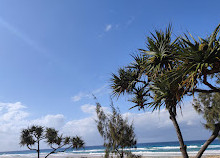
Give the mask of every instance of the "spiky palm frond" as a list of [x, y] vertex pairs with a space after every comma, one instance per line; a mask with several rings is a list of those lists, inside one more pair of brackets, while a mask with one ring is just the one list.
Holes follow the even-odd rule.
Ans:
[[29, 148], [31, 146], [35, 145], [35, 143], [36, 143], [45, 137], [43, 137], [44, 128], [41, 126], [34, 125], [26, 129], [23, 129], [21, 132], [20, 141], [20, 145], [23, 146], [27, 146]]
[[33, 125], [33, 126], [29, 128], [29, 130], [31, 133], [32, 134], [38, 139], [41, 139], [43, 136], [44, 131], [44, 127], [43, 126]]
[[[161, 107], [165, 106], [166, 109], [176, 109], [177, 106], [180, 105], [181, 102], [183, 97], [184, 92], [184, 88], [180, 86], [180, 81], [182, 80], [174, 80], [171, 76], [170, 78], [169, 73], [166, 73], [168, 74], [162, 76], [159, 78], [155, 79], [151, 86], [150, 91], [152, 92], [153, 100], [148, 106], [148, 107], [153, 109], [153, 111], [159, 109], [159, 111]], [[177, 112], [175, 111], [174, 111], [175, 113]]]
[[135, 86], [137, 78], [138, 78], [138, 75], [136, 71], [131, 69], [126, 68], [122, 68], [118, 70], [118, 75], [114, 74], [112, 74], [112, 80], [111, 78], [112, 84], [111, 86], [113, 90], [113, 94], [116, 96], [119, 96], [120, 94], [124, 94], [125, 92], [128, 93], [132, 92], [134, 86]]
[[20, 140], [20, 144], [21, 146], [25, 146], [28, 145], [29, 146], [30, 145], [31, 146], [35, 144], [36, 143], [36, 139], [35, 141], [32, 134], [30, 131], [31, 130], [25, 129], [23, 129], [21, 133]]
[[73, 149], [74, 148], [75, 149], [84, 148], [85, 142], [80, 138], [82, 137], [77, 136], [75, 138], [74, 136], [71, 140]]
[[142, 109], [146, 108], [146, 107], [149, 103], [150, 98], [151, 100], [149, 90], [146, 89], [148, 88], [141, 86], [140, 86], [136, 88], [134, 92], [134, 96], [130, 101], [134, 103], [136, 105], [130, 108], [131, 109], [135, 107], [138, 107], [140, 111], [140, 109]]
[[56, 143], [57, 145], [57, 139], [58, 141], [57, 137], [58, 139], [58, 131], [53, 128], [46, 128], [45, 136], [46, 138], [46, 142], [50, 145], [51, 145]]
[[220, 24], [219, 24], [214, 31], [211, 36], [206, 39], [199, 38], [198, 42], [190, 33], [190, 38], [186, 35], [180, 39], [182, 44], [180, 48], [179, 46], [180, 53], [178, 57], [182, 62], [184, 64], [180, 65], [179, 71], [180, 70], [182, 75], [183, 73], [186, 77], [187, 78], [183, 81], [183, 85], [187, 86], [188, 88], [192, 90], [192, 89], [196, 88], [199, 79], [202, 79], [202, 77], [206, 77], [208, 75], [220, 72], [220, 37], [218, 37], [218, 34], [220, 30]]
[[173, 66], [176, 61], [176, 57], [175, 59], [176, 53], [176, 48], [175, 46], [178, 40], [178, 38], [176, 38], [173, 42], [171, 39], [172, 34], [171, 25], [169, 25], [165, 32], [156, 30], [154, 35], [152, 32], [151, 35], [153, 37], [147, 37], [147, 46], [148, 50], [142, 50], [143, 55], [146, 56], [147, 60], [147, 73], [148, 73], [152, 76], [154, 76], [158, 74], [159, 73], [163, 73], [164, 70], [170, 70]]
[[[147, 59], [148, 59], [146, 55], [147, 54], [143, 55], [142, 53], [140, 54], [132, 55], [132, 56], [134, 60], [131, 64], [130, 62], [130, 65], [125, 68], [129, 68], [133, 70], [133, 71], [135, 70], [138, 72], [136, 72], [138, 77], [140, 78], [142, 75], [148, 71], [147, 68]], [[142, 52], [145, 50], [141, 50]]]

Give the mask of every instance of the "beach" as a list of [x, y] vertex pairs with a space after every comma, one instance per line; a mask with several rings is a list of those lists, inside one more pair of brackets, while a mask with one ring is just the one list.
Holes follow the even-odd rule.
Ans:
[[[47, 157], [49, 158], [104, 158], [104, 156], [93, 156], [83, 155], [79, 156], [78, 154], [78, 156], [74, 155], [70, 156], [72, 155], [66, 156], [52, 156], [54, 155]], [[30, 156], [32, 157], [26, 156], [21, 156], [17, 155], [15, 156], [0, 156], [0, 158], [37, 158], [37, 156]], [[166, 158], [183, 158], [179, 156], [178, 157], [176, 156], [142, 156], [142, 158], [161, 158], [159, 157]], [[203, 155], [205, 156], [201, 156], [204, 158], [220, 158], [220, 155]], [[190, 156], [190, 158], [192, 158], [195, 156]], [[42, 157], [40, 158], [45, 158], [43, 157]]]
[[[131, 151], [133, 154], [142, 156], [144, 158], [160, 158], [158, 157], [167, 158], [181, 158], [182, 156], [180, 151], [179, 150], [179, 142], [175, 141], [176, 142], [166, 142], [144, 143], [138, 143], [136, 148], [128, 148], [123, 150], [126, 150]], [[83, 149], [84, 148], [77, 150], [69, 149], [65, 152], [59, 152], [55, 154], [51, 154], [48, 158], [103, 158], [105, 153], [105, 147], [101, 145], [99, 146], [87, 146]], [[0, 158], [37, 158], [37, 154], [36, 151], [27, 150], [24, 150], [20, 151], [16, 151], [0, 152]], [[202, 157], [209, 158], [220, 158], [220, 144], [219, 140], [215, 140], [207, 149], [204, 153]], [[204, 144], [205, 140], [198, 140], [194, 141], [186, 141], [187, 146], [187, 150], [190, 157], [195, 157], [198, 152], [203, 144]], [[51, 149], [42, 149], [41, 152], [40, 157], [43, 158], [49, 153], [51, 152]]]
[[[77, 154], [63, 153], [59, 153], [57, 154], [52, 154], [47, 158], [104, 158], [104, 154]], [[158, 158], [162, 157], [163, 158], [182, 158], [181, 153], [168, 153], [170, 154], [164, 153], [159, 153], [151, 154], [143, 153], [141, 154], [142, 158]], [[0, 155], [0, 158], [37, 158], [37, 154], [14, 154], [12, 155]], [[216, 153], [204, 153], [202, 157], [205, 158], [220, 158], [220, 153], [214, 152]], [[189, 157], [191, 158], [195, 157], [196, 153], [189, 153]], [[45, 154], [41, 154], [40, 157], [43, 158], [47, 155]], [[115, 157], [117, 156], [112, 156]]]

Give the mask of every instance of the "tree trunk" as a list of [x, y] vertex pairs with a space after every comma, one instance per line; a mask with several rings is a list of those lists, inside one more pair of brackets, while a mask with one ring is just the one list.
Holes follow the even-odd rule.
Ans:
[[121, 158], [125, 157], [124, 156], [124, 154], [123, 147], [121, 153], [122, 151], [121, 156]]
[[212, 143], [219, 134], [220, 128], [220, 123], [216, 124], [215, 123], [215, 128], [212, 134], [208, 140], [204, 143], [202, 147], [197, 154], [195, 158], [200, 158], [209, 145]]
[[49, 153], [44, 157], [46, 158], [51, 154], [56, 152], [53, 151]]
[[180, 147], [180, 151], [182, 152], [182, 156], [185, 158], [188, 158], [187, 148], [185, 144], [184, 143], [182, 135], [178, 124], [176, 119], [176, 115], [173, 113], [171, 109], [169, 109], [170, 116], [170, 120], [171, 119], [176, 130], [177, 136], [179, 141]]
[[122, 152], [121, 154], [121, 158], [125, 157], [124, 156]]
[[40, 151], [39, 144], [40, 146], [39, 141], [39, 139], [37, 143], [38, 143], [38, 149], [37, 150], [38, 154], [38, 158], [40, 158]]

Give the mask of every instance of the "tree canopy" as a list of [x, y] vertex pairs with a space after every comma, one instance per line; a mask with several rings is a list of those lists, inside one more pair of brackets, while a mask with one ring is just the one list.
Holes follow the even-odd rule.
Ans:
[[[111, 82], [111, 86], [113, 90], [113, 94], [118, 97], [122, 94], [127, 94], [132, 96], [131, 100], [135, 105], [131, 108], [136, 107], [140, 109], [150, 109], [153, 111], [165, 107], [168, 111], [171, 119], [176, 130], [181, 150], [183, 157], [188, 157], [187, 151], [183, 139], [182, 134], [176, 119], [176, 108], [179, 106], [185, 95], [195, 95], [196, 92], [201, 92], [209, 94], [214, 92], [219, 93], [220, 89], [217, 84], [210, 84], [217, 79], [219, 79], [220, 67], [220, 38], [218, 34], [220, 29], [220, 23], [209, 37], [205, 38], [198, 37], [197, 41], [190, 33], [183, 36], [177, 37], [172, 36], [172, 29], [170, 24], [165, 31], [161, 30], [157, 30], [149, 35], [147, 38], [146, 45], [147, 49], [139, 49], [139, 53], [133, 56], [134, 61], [128, 65], [122, 68], [119, 68], [118, 73], [112, 74]], [[202, 155], [196, 155], [199, 157]]]
[[129, 148], [136, 147], [136, 143], [137, 141], [135, 137], [134, 129], [132, 124], [129, 124], [127, 119], [124, 119], [120, 113], [119, 109], [116, 109], [111, 103], [111, 108], [112, 112], [111, 114], [107, 113], [106, 114], [99, 103], [97, 103], [96, 110], [97, 115], [98, 119], [96, 120], [97, 124], [97, 127], [100, 134], [104, 139], [104, 145], [106, 148], [105, 153], [106, 151], [105, 157], [109, 157], [109, 153], [119, 154], [121, 158], [122, 158], [126, 155], [131, 155], [131, 153], [127, 151], [129, 150], [124, 150], [125, 148]]
[[[51, 154], [58, 152], [63, 152], [70, 148], [77, 149], [84, 147], [84, 141], [79, 137], [78, 136], [74, 137], [63, 137], [63, 135], [58, 133], [58, 131], [53, 128], [46, 128], [42, 126], [37, 126], [33, 125], [33, 126], [26, 128], [28, 129], [23, 129], [21, 132], [20, 140], [20, 144], [21, 146], [25, 146], [29, 149], [31, 150], [35, 150], [38, 154], [38, 158], [40, 157], [40, 141], [45, 140], [45, 141], [51, 149], [52, 149], [50, 153], [49, 153], [44, 157], [46, 158]], [[34, 148], [35, 144], [38, 147]]]

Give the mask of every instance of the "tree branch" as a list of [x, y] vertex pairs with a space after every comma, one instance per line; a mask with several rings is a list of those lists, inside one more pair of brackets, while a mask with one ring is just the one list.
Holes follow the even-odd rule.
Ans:
[[207, 70], [207, 74], [210, 74], [219, 73], [220, 71], [219, 69], [213, 69], [211, 70]]
[[214, 89], [210, 90], [200, 89], [195, 89], [192, 91], [196, 92], [209, 93], [219, 92], [219, 90], [212, 90]]
[[145, 84], [144, 85], [144, 87], [147, 87], [149, 84], [149, 82], [144, 81], [137, 79], [136, 80], [137, 82]]
[[203, 83], [211, 89], [217, 91], [215, 92], [220, 92], [220, 89], [215, 87], [208, 82], [207, 79], [207, 73], [204, 74]]
[[219, 134], [220, 128], [220, 122], [216, 124], [215, 123], [215, 128], [211, 136], [210, 137], [204, 144], [197, 154], [195, 158], [200, 158], [209, 145], [212, 143]]
[[35, 149], [31, 148], [28, 144], [27, 147], [29, 150], [33, 150], [37, 151], [37, 149]]
[[52, 146], [52, 145], [51, 143], [50, 147], [55, 150], [56, 148]]
[[60, 152], [64, 152], [73, 146], [71, 144], [70, 146], [66, 148], [62, 151], [58, 151]]
[[[51, 147], [53, 150], [44, 157], [46, 158], [53, 153], [56, 153], [58, 149], [59, 149], [66, 145], [67, 144], [62, 144], [64, 145], [61, 145], [56, 148], [52, 147], [52, 144]], [[60, 152], [62, 152], [61, 150]]]

